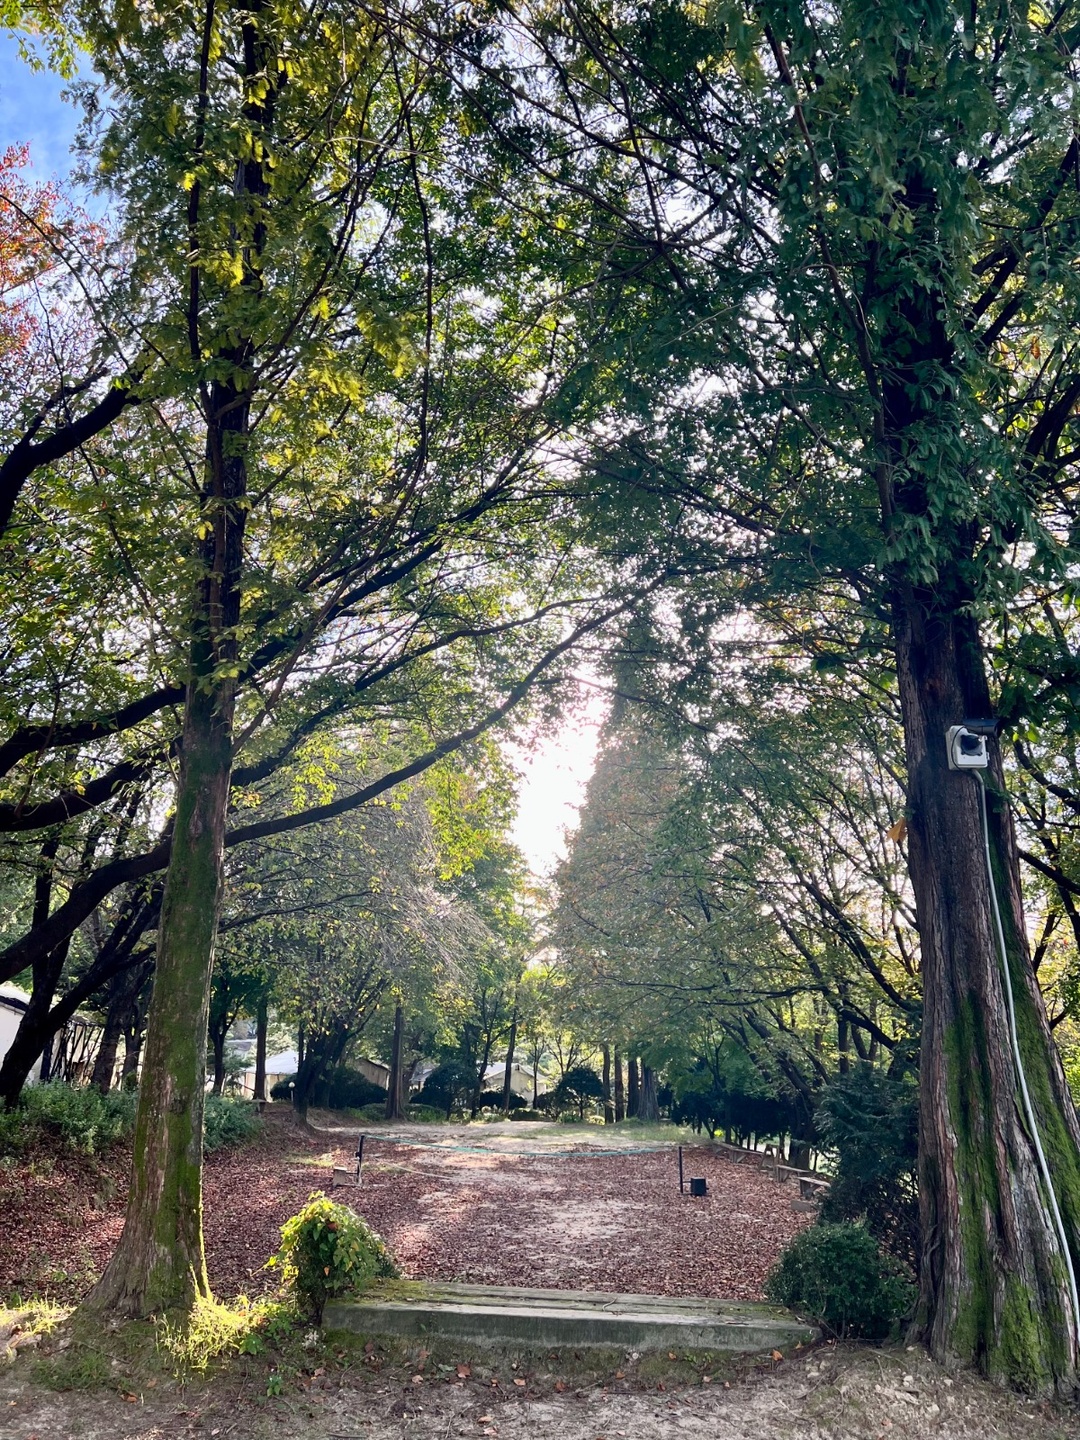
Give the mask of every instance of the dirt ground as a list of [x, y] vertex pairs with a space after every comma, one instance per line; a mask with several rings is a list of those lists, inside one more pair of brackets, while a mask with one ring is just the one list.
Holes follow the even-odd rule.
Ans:
[[[441, 1343], [442, 1348], [300, 1333], [256, 1355], [233, 1355], [212, 1377], [178, 1380], [148, 1325], [134, 1348], [106, 1329], [74, 1337], [59, 1331], [0, 1371], [0, 1440], [450, 1440], [463, 1436], [528, 1440], [996, 1440], [1080, 1440], [1080, 1411], [1005, 1394], [968, 1373], [946, 1373], [915, 1349], [829, 1346], [754, 1358], [600, 1352], [500, 1353]], [[793, 1193], [751, 1164], [737, 1164], [706, 1148], [686, 1151], [686, 1173], [707, 1176], [708, 1199], [679, 1198], [674, 1150], [651, 1147], [649, 1134], [517, 1125], [403, 1128], [367, 1140], [362, 1188], [340, 1192], [386, 1236], [409, 1276], [754, 1299], [775, 1256], [808, 1218], [791, 1210]], [[120, 1231], [127, 1161], [121, 1149], [100, 1162], [40, 1155], [0, 1174], [0, 1283], [5, 1291], [76, 1300], [104, 1264]], [[210, 1273], [217, 1295], [256, 1294], [273, 1284], [262, 1263], [277, 1245], [278, 1229], [315, 1188], [328, 1188], [333, 1164], [353, 1164], [354, 1129], [305, 1135], [273, 1114], [259, 1143], [211, 1157], [207, 1167], [206, 1233]]]
[[291, 1376], [281, 1397], [266, 1398], [266, 1369], [222, 1376], [208, 1385], [179, 1390], [170, 1385], [130, 1392], [123, 1374], [111, 1390], [55, 1394], [28, 1380], [32, 1361], [23, 1358], [0, 1377], [0, 1440], [179, 1440], [184, 1437], [219, 1437], [223, 1440], [450, 1440], [454, 1437], [496, 1437], [500, 1440], [842, 1440], [1027, 1440], [1077, 1440], [1080, 1422], [1076, 1409], [1025, 1401], [964, 1373], [949, 1375], [914, 1350], [826, 1346], [778, 1361], [767, 1359], [733, 1371], [725, 1386], [722, 1364], [710, 1373], [672, 1365], [666, 1381], [635, 1367], [634, 1357], [613, 1358], [607, 1375], [572, 1373], [581, 1356], [543, 1356], [540, 1367], [508, 1356], [437, 1361], [424, 1351], [386, 1360], [377, 1349], [347, 1357], [313, 1352], [305, 1375]]
[[[792, 1210], [793, 1183], [780, 1187], [753, 1162], [736, 1163], [705, 1147], [685, 1149], [685, 1175], [704, 1175], [710, 1192], [704, 1201], [679, 1196], [675, 1147], [629, 1131], [600, 1127], [501, 1123], [476, 1126], [404, 1126], [367, 1133], [362, 1187], [340, 1192], [386, 1240], [410, 1278], [742, 1299], [761, 1299], [763, 1280], [783, 1248], [809, 1218]], [[261, 1142], [209, 1156], [205, 1173], [205, 1234], [210, 1281], [220, 1297], [263, 1294], [276, 1284], [276, 1274], [263, 1266], [278, 1244], [280, 1226], [317, 1189], [330, 1189], [334, 1164], [355, 1168], [356, 1129], [327, 1114], [312, 1117], [321, 1133], [306, 1136], [282, 1113], [272, 1113]], [[78, 1300], [106, 1264], [122, 1227], [128, 1159], [122, 1147], [100, 1162], [45, 1155], [0, 1176], [0, 1298], [48, 1296], [67, 1304]]]

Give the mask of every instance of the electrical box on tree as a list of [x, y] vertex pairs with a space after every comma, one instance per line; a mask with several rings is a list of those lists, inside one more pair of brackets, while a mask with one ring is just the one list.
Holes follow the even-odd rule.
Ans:
[[988, 737], [997, 733], [999, 722], [995, 719], [970, 721], [948, 727], [946, 732], [947, 755], [949, 768], [953, 770], [981, 770], [989, 767]]

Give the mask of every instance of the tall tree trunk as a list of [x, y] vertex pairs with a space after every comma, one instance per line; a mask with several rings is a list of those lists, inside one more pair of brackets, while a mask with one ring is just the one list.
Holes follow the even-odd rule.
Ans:
[[618, 1047], [615, 1046], [613, 1059], [614, 1067], [614, 1100], [615, 1122], [620, 1124], [626, 1117], [624, 1093], [622, 1059]]
[[266, 1083], [266, 1061], [268, 1018], [268, 996], [264, 993], [258, 998], [256, 1016], [256, 1048], [253, 1099], [264, 1102], [268, 1099]]
[[850, 1026], [847, 1020], [841, 1017], [837, 1017], [837, 1026], [838, 1073], [842, 1075], [847, 1074], [849, 1070], [849, 1059], [851, 1044]]
[[246, 481], [245, 446], [251, 396], [230, 382], [213, 385], [207, 435], [203, 576], [196, 599], [172, 846], [161, 907], [157, 954], [134, 1139], [131, 1182], [123, 1233], [103, 1276], [86, 1301], [87, 1308], [135, 1317], [189, 1306], [197, 1294], [209, 1294], [202, 1235], [202, 1148], [209, 999], [222, 886], [222, 860], [232, 761], [232, 736], [236, 686], [236, 630], [239, 622]]
[[212, 1094], [219, 1096], [223, 1093], [225, 1074], [225, 1045], [227, 1030], [227, 1026], [222, 1022], [211, 1027], [210, 1032], [213, 1060]]
[[385, 1113], [387, 1119], [398, 1121], [405, 1118], [404, 1090], [404, 1010], [403, 1005], [399, 1000], [395, 1008], [390, 1071]]
[[203, 1247], [201, 1174], [206, 1042], [210, 984], [221, 884], [221, 863], [231, 764], [231, 697], [201, 689], [194, 680], [188, 690], [174, 842], [162, 905], [158, 950], [136, 1123], [131, 1185], [123, 1234], [104, 1275], [86, 1302], [90, 1308], [138, 1317], [190, 1304], [195, 1293], [209, 1294]]
[[487, 1069], [490, 1062], [490, 1054], [492, 1041], [490, 1031], [486, 1038], [481, 1061], [470, 1101], [470, 1119], [475, 1119], [479, 1108], [479, 1098], [482, 1091]]
[[630, 1056], [627, 1063], [627, 1096], [626, 1117], [629, 1119], [637, 1117], [639, 1108], [639, 1079], [638, 1062], [636, 1057]]
[[[977, 778], [947, 768], [945, 730], [968, 716], [990, 713], [980, 638], [968, 617], [934, 615], [933, 598], [908, 592], [896, 598], [894, 621], [909, 780], [910, 871], [918, 909], [924, 1000], [920, 1085], [920, 1185], [923, 1244], [919, 1322], [933, 1354], [979, 1363], [988, 1373], [1036, 1392], [1071, 1388], [1077, 1369], [1077, 1330], [1053, 1209], [1018, 1095], [1004, 986], [985, 870]], [[994, 747], [993, 764], [987, 775], [991, 847], [1004, 928], [1021, 1056], [1074, 1265], [1080, 1265], [1080, 1129], [1028, 955], [1015, 842], [999, 758]]]
[[108, 1006], [91, 1076], [90, 1087], [105, 1095], [112, 1089], [119, 1046], [124, 1033], [124, 1015], [115, 999]]
[[512, 1014], [504, 1075], [502, 1105], [503, 1115], [509, 1115], [511, 1106], [512, 1078], [516, 1042], [518, 1019], [518, 1013], [516, 1003]]
[[645, 1123], [659, 1123], [660, 1117], [657, 1094], [656, 1077], [655, 1071], [647, 1065], [642, 1065], [641, 1074], [641, 1083], [637, 1115], [639, 1119]]
[[612, 1104], [611, 1075], [611, 1048], [605, 1043], [602, 1048], [602, 1082], [604, 1106], [604, 1115], [605, 1125], [614, 1123], [614, 1110]]

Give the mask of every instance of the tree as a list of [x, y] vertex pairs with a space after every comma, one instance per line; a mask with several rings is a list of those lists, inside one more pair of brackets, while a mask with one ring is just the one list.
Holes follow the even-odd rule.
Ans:
[[[432, 64], [373, 15], [341, 11], [343, 61], [292, 15], [265, 6], [254, 12], [211, 11], [149, 28], [126, 12], [86, 11], [82, 35], [112, 96], [105, 121], [88, 125], [86, 143], [116, 203], [128, 271], [102, 266], [97, 293], [114, 326], [127, 319], [135, 368], [110, 386], [99, 369], [92, 384], [106, 391], [77, 421], [35, 439], [58, 402], [52, 396], [9, 451], [4, 494], [22, 507], [42, 493], [73, 510], [85, 459], [96, 487], [128, 497], [138, 473], [125, 425], [159, 458], [166, 452], [184, 500], [174, 521], [140, 524], [167, 598], [169, 644], [137, 656], [138, 684], [79, 715], [25, 716], [3, 747], [8, 766], [87, 744], [103, 767], [87, 784], [17, 801], [20, 825], [89, 810], [146, 770], [179, 758], [172, 823], [152, 847], [93, 870], [41, 922], [6, 948], [0, 971], [12, 975], [56, 949], [114, 888], [166, 869], [131, 1197], [124, 1236], [92, 1303], [134, 1314], [185, 1302], [205, 1286], [198, 1221], [202, 1058], [189, 1033], [204, 1027], [225, 847], [345, 813], [425, 769], [503, 719], [609, 611], [594, 603], [610, 579], [585, 565], [572, 510], [551, 505], [542, 450], [567, 422], [565, 379], [583, 337], [559, 332], [552, 294], [535, 263], [550, 231], [543, 219], [521, 231], [516, 250], [487, 221], [491, 156], [461, 142]], [[403, 723], [420, 751], [354, 794], [225, 832], [230, 800], [329, 723]], [[164, 733], [140, 759], [108, 752], [149, 720]], [[325, 141], [301, 165], [315, 114]], [[501, 510], [514, 514], [515, 546], [506, 546]], [[250, 766], [233, 765], [242, 744], [256, 752]]]
[[[598, 478], [621, 475], [655, 517], [667, 496], [702, 517], [694, 538], [724, 545], [735, 566], [764, 586], [849, 598], [886, 621], [903, 716], [910, 871], [918, 909], [923, 987], [921, 1161], [924, 1247], [919, 1327], [937, 1356], [959, 1355], [1037, 1392], [1075, 1384], [1080, 1320], [1071, 1274], [1080, 1255], [1080, 1134], [1028, 957], [1016, 851], [997, 752], [991, 761], [989, 833], [1003, 906], [1007, 974], [997, 958], [976, 782], [946, 766], [946, 727], [992, 710], [981, 618], [1000, 613], [1028, 572], [1062, 576], [1071, 560], [1077, 356], [1066, 317], [1075, 301], [1075, 140], [1068, 114], [1076, 16], [1070, 4], [1047, 16], [1015, 9], [840, 4], [825, 14], [801, 6], [722, 4], [699, 11], [676, 5], [557, 8], [514, 17], [548, 61], [539, 78], [514, 73], [529, 153], [554, 178], [568, 139], [608, 157], [619, 187], [596, 191], [597, 204], [622, 222], [622, 266], [605, 270], [602, 285], [620, 319], [610, 345], [640, 360], [623, 384], [622, 418], [599, 444]], [[1010, 988], [1038, 1127], [1056, 1168], [1048, 1182], [1021, 1106], [1006, 1016]], [[488, 68], [520, 71], [508, 44]], [[639, 182], [637, 205], [623, 203], [630, 171]]]
[[592, 1100], [603, 1100], [604, 1090], [601, 1078], [592, 1067], [585, 1065], [577, 1065], [568, 1070], [561, 1078], [552, 1093], [552, 1103], [557, 1106], [568, 1102], [578, 1108], [579, 1118], [584, 1121], [585, 1105]]

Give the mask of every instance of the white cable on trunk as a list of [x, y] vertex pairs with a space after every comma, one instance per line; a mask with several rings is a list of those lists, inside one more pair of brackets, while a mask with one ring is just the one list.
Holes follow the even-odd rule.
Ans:
[[973, 772], [979, 783], [981, 817], [985, 856], [995, 930], [1003, 976], [1012, 1051], [1024, 1110], [1048, 1196], [1067, 1272], [1075, 1326], [1074, 1343], [1080, 1345], [1080, 1299], [1071, 1252], [1034, 1113], [1020, 1051], [1016, 1022], [1014, 997], [991, 853], [985, 780], [980, 769]]

